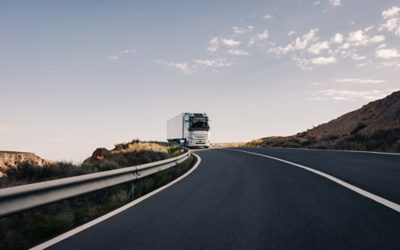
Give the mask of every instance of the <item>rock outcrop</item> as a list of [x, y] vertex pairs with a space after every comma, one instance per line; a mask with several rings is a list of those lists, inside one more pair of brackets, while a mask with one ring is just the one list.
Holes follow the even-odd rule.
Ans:
[[33, 153], [25, 152], [4, 151], [0, 151], [0, 177], [4, 176], [4, 171], [8, 168], [16, 167], [19, 164], [23, 162], [27, 162], [35, 165], [42, 166], [50, 162], [46, 160], [45, 160], [38, 156]]

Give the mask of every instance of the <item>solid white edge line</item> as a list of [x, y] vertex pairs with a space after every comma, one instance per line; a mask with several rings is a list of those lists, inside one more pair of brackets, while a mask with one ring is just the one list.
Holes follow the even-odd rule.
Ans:
[[263, 154], [256, 153], [248, 151], [242, 150], [232, 150], [246, 153], [259, 156], [278, 161], [291, 165], [295, 166], [316, 174], [321, 176], [334, 182], [344, 187], [357, 193], [374, 201], [394, 210], [398, 212], [400, 212], [400, 205], [384, 198], [364, 190], [335, 177], [315, 169], [299, 164], [282, 159]]
[[95, 225], [108, 219], [115, 215], [120, 213], [134, 206], [152, 196], [175, 184], [189, 175], [198, 167], [201, 162], [201, 158], [196, 154], [192, 153], [197, 159], [196, 164], [187, 172], [183, 175], [171, 182], [143, 196], [134, 200], [131, 202], [123, 206], [104, 215], [82, 225], [78, 227], [64, 233], [56, 237], [38, 245], [30, 249], [35, 250], [44, 249], [49, 247], [70, 237], [78, 233]]
[[357, 153], [372, 154], [385, 155], [400, 156], [400, 153], [387, 152], [369, 151], [348, 150], [342, 150], [328, 149], [324, 149], [306, 148], [300, 148], [282, 147], [266, 147], [269, 148], [278, 148], [282, 149], [299, 150], [315, 151], [322, 152], [338, 152], [353, 153]]

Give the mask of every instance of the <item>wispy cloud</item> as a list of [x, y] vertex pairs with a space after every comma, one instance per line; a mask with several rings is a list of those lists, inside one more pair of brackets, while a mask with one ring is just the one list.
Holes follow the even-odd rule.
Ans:
[[161, 64], [166, 65], [173, 68], [177, 69], [183, 73], [188, 74], [192, 73], [192, 71], [188, 65], [188, 63], [186, 62], [180, 62], [178, 63], [174, 62], [170, 62], [163, 60], [158, 60], [154, 61], [158, 64]]
[[210, 52], [216, 52], [220, 46], [220, 42], [218, 37], [213, 37], [209, 42], [209, 47], [206, 49]]
[[315, 65], [324, 65], [333, 64], [337, 62], [337, 59], [334, 57], [319, 57], [311, 59], [311, 63]]
[[121, 54], [135, 54], [138, 52], [136, 50], [128, 49], [123, 49], [125, 50], [121, 50], [120, 53]]
[[258, 33], [251, 37], [248, 43], [249, 46], [251, 46], [255, 44], [258, 44], [263, 41], [267, 40], [269, 35], [268, 30], [264, 30], [263, 32]]
[[393, 32], [396, 36], [400, 37], [400, 6], [394, 6], [382, 12], [382, 16], [383, 18], [386, 22], [385, 23], [381, 25], [380, 30], [386, 30], [390, 32]]
[[120, 59], [119, 58], [119, 56], [109, 56], [108, 59], [113, 61], [114, 60]]
[[227, 67], [231, 66], [231, 63], [226, 62], [225, 60], [217, 59], [195, 59], [188, 62], [172, 62], [164, 60], [156, 60], [155, 63], [165, 65], [170, 67], [176, 69], [185, 74], [190, 74], [201, 71], [201, 70], [212, 69], [214, 70], [220, 68]]
[[385, 40], [385, 36], [381, 35], [377, 35], [371, 36], [367, 35], [365, 30], [357, 30], [359, 31], [352, 32], [349, 34], [346, 41], [347, 41], [346, 46], [350, 46], [348, 47], [355, 46], [366, 46], [370, 44], [374, 44], [382, 42]]
[[285, 46], [280, 46], [269, 49], [269, 53], [270, 52], [278, 54], [285, 54], [292, 51], [305, 49], [313, 40], [315, 40], [316, 33], [318, 32], [318, 29], [314, 28], [316, 29], [312, 29], [307, 33], [300, 37], [298, 37], [293, 41], [289, 44]]
[[394, 70], [400, 70], [400, 61], [387, 61], [380, 63], [376, 68], [376, 69], [389, 68], [390, 68]]
[[194, 64], [193, 68], [197, 68], [197, 66], [199, 66], [203, 68], [209, 68], [207, 67], [217, 68], [226, 67], [230, 66], [230, 64], [225, 62], [221, 60], [205, 59], [197, 59], [192, 61], [195, 65]]
[[241, 56], [248, 55], [249, 53], [245, 51], [238, 49], [230, 49], [228, 52], [229, 54], [237, 56]]
[[254, 28], [254, 26], [250, 25], [246, 27], [245, 28], [236, 26], [232, 27], [232, 32], [236, 34], [242, 34], [247, 33], [253, 30]]
[[342, 44], [344, 40], [344, 38], [342, 34], [338, 33], [337, 32], [331, 40], [332, 43], [338, 44]]
[[265, 14], [263, 18], [267, 20], [271, 20], [275, 18], [271, 15], [269, 14], [266, 15]]
[[232, 39], [225, 38], [213, 37], [209, 42], [209, 47], [207, 47], [207, 50], [210, 52], [215, 52], [222, 46], [230, 47], [234, 47], [240, 45], [241, 43], [242, 42]]
[[329, 0], [329, 4], [335, 7], [337, 7], [341, 5], [341, 0]]
[[345, 78], [343, 79], [337, 79], [336, 82], [341, 83], [348, 83], [365, 84], [379, 84], [384, 83], [387, 81], [385, 80], [380, 80], [368, 79], [350, 78]]
[[221, 40], [223, 45], [230, 47], [232, 47], [240, 45], [242, 43], [239, 41], [237, 41], [233, 39], [228, 39], [224, 38], [222, 39]]
[[[313, 68], [335, 64], [339, 61], [344, 60], [351, 60], [354, 67], [387, 67], [397, 68], [398, 63], [389, 61], [400, 57], [400, 53], [397, 48], [391, 48], [385, 47], [384, 43], [386, 39], [385, 35], [380, 31], [387, 29], [393, 30], [399, 21], [396, 19], [389, 24], [393, 26], [383, 25], [369, 25], [364, 28], [354, 30], [347, 33], [335, 32], [330, 36], [323, 38], [319, 38], [319, 28], [313, 28], [302, 34], [296, 35], [295, 31], [288, 31], [287, 34], [290, 38], [289, 42], [283, 44], [271, 40], [269, 30], [259, 31], [253, 25], [243, 26], [231, 26], [231, 36], [214, 36], [208, 41], [207, 51], [211, 53], [208, 56], [212, 58], [216, 57], [235, 60], [240, 60], [238, 56], [246, 56], [258, 49], [266, 51], [269, 53], [288, 58], [298, 67], [305, 70], [312, 70]], [[199, 60], [188, 59], [186, 64], [171, 65], [171, 67], [181, 67], [184, 72], [193, 71], [200, 68], [216, 68], [216, 65], [221, 65], [225, 63], [217, 59], [209, 59], [208, 63], [199, 63]], [[400, 13], [400, 7], [395, 6], [382, 12], [382, 17], [386, 20], [397, 18]], [[314, 1], [315, 5], [325, 4], [337, 7], [343, 3], [339, 0], [326, 0], [324, 1]], [[384, 59], [388, 61], [384, 65], [381, 61], [374, 61], [374, 58]], [[269, 14], [262, 17], [268, 19], [273, 19], [272, 15]], [[375, 54], [370, 52], [375, 49], [366, 47], [376, 45]], [[210, 65], [213, 60], [218, 62]], [[325, 30], [322, 34], [326, 34]]]
[[378, 90], [359, 91], [351, 90], [343, 90], [329, 89], [324, 90], [320, 90], [313, 92], [311, 100], [315, 100], [319, 101], [323, 100], [346, 101], [373, 101], [384, 97], [397, 90], [394, 89]]
[[324, 50], [328, 50], [329, 48], [330, 47], [328, 42], [326, 41], [322, 42], [319, 42], [312, 45], [308, 48], [308, 52], [312, 53], [313, 54], [320, 54], [320, 52]]
[[376, 49], [375, 54], [375, 55], [377, 58], [388, 59], [400, 58], [400, 53], [397, 49], [391, 48], [387, 48], [387, 45], [385, 44], [383, 44]]
[[136, 54], [137, 51], [132, 49], [123, 49], [125, 50], [120, 50], [118, 54], [120, 55], [114, 55], [108, 56], [108, 60], [114, 61], [120, 59], [120, 57], [127, 56], [125, 55], [132, 54]]

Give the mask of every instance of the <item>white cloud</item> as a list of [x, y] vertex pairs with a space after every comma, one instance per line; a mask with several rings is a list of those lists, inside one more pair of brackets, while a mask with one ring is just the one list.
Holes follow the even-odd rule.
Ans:
[[337, 59], [334, 57], [318, 57], [309, 59], [296, 57], [297, 56], [293, 56], [292, 59], [292, 61], [294, 61], [298, 67], [304, 70], [313, 70], [312, 65], [326, 65], [333, 64], [337, 62]]
[[229, 67], [231, 64], [219, 59], [198, 59], [188, 62], [178, 62], [180, 63], [166, 61], [164, 60], [156, 60], [155, 63], [164, 65], [177, 69], [183, 73], [188, 74], [190, 74], [200, 70], [204, 70], [209, 68], [214, 69], [226, 67]]
[[358, 30], [358, 31], [350, 33], [348, 36], [347, 41], [353, 43], [361, 43], [367, 40], [367, 37], [362, 30]]
[[120, 57], [116, 56], [109, 56], [108, 59], [111, 60], [116, 60]]
[[337, 61], [335, 57], [319, 57], [311, 59], [311, 63], [315, 65], [324, 65], [333, 64], [337, 62]]
[[332, 42], [338, 44], [342, 44], [344, 39], [343, 35], [339, 33], [334, 34], [336, 35], [331, 39]]
[[248, 44], [250, 46], [251, 46], [257, 43], [265, 40], [268, 39], [269, 33], [268, 35], [268, 30], [264, 30], [263, 32], [259, 33], [258, 33], [250, 38], [250, 40]]
[[287, 54], [289, 52], [294, 50], [294, 46], [293, 48], [292, 44], [290, 44], [285, 47], [280, 47], [282, 46], [271, 48], [269, 49], [268, 52], [278, 54]]
[[400, 61], [386, 61], [384, 62], [383, 62], [376, 67], [376, 69], [387, 68], [391, 68], [395, 70], [400, 70]]
[[387, 20], [385, 24], [382, 25], [380, 30], [385, 29], [390, 32], [393, 32], [395, 35], [400, 37], [400, 18], [393, 18], [388, 20]]
[[329, 43], [325, 41], [323, 42], [319, 42], [312, 45], [308, 48], [308, 51], [313, 54], [320, 54], [320, 52], [324, 50], [328, 50], [329, 48]]
[[329, 0], [330, 5], [331, 5], [335, 7], [337, 7], [341, 5], [341, 0]]
[[295, 56], [293, 56], [292, 59], [292, 61], [294, 61], [298, 67], [302, 69], [303, 70], [312, 70], [312, 67], [310, 67], [310, 62], [311, 64], [310, 60], [308, 60], [304, 58], [299, 58]]
[[387, 48], [385, 44], [378, 47], [375, 52], [375, 55], [377, 58], [388, 59], [400, 58], [400, 53], [397, 49], [391, 48]]
[[236, 34], [243, 34], [249, 32], [254, 29], [254, 26], [250, 26], [252, 25], [246, 27], [246, 28], [234, 26], [233, 28], [232, 26], [232, 32]]
[[303, 50], [313, 41], [319, 40], [315, 36], [318, 31], [318, 29], [312, 29], [307, 33], [302, 36], [303, 37], [298, 37], [293, 41], [289, 44], [287, 46], [283, 47], [280, 46], [269, 49], [268, 52], [270, 52], [278, 54], [285, 54], [292, 51], [299, 50]]
[[231, 39], [228, 39], [222, 38], [224, 39], [221, 39], [223, 45], [230, 47], [232, 47], [240, 45], [241, 43], [242, 42]]
[[367, 59], [367, 56], [362, 56], [354, 52], [353, 51], [350, 55], [351, 59], [355, 61], [358, 61]]
[[288, 36], [292, 36], [296, 34], [296, 32], [294, 31], [290, 31], [289, 33], [288, 31]]
[[348, 101], [373, 101], [382, 98], [397, 90], [392, 89], [380, 90], [361, 91], [349, 90], [343, 90], [327, 89], [325, 90], [321, 90], [313, 92], [313, 96], [312, 100], [325, 100]]
[[385, 40], [385, 36], [381, 35], [369, 36], [366, 32], [362, 30], [360, 30], [353, 32], [349, 33], [348, 37], [347, 38], [348, 46], [366, 46], [370, 44], [374, 44], [382, 42]]
[[396, 16], [400, 15], [400, 7], [398, 6], [394, 6], [390, 8], [389, 9], [382, 12], [382, 16], [385, 20], [386, 19]]
[[390, 8], [389, 9], [382, 12], [382, 16], [386, 22], [387, 23], [382, 24], [379, 30], [383, 30], [384, 29], [390, 32], [393, 32], [396, 36], [400, 37], [400, 7], [398, 6], [394, 6]]
[[315, 6], [317, 6], [321, 4], [321, 1], [316, 1], [312, 4]]
[[219, 60], [203, 59], [201, 60], [193, 60], [193, 63], [204, 68], [209, 67], [219, 68], [224, 67], [230, 66], [230, 64], [225, 63]]
[[368, 79], [350, 78], [343, 78], [345, 79], [340, 79], [336, 80], [336, 82], [341, 83], [349, 83], [366, 84], [375, 84], [384, 83], [387, 81], [385, 80], [380, 80]]
[[248, 55], [249, 53], [245, 51], [238, 49], [232, 49], [228, 51], [229, 54], [238, 56], [243, 55]]
[[178, 69], [185, 73], [189, 73], [192, 71], [189, 68], [187, 63], [186, 62], [182, 63], [176, 63], [170, 62], [172, 63], [168, 63], [168, 66], [170, 66]]
[[216, 52], [220, 46], [220, 39], [218, 37], [214, 37], [210, 40], [209, 44], [211, 45], [206, 49], [210, 52]]
[[294, 48], [299, 50], [304, 49], [307, 47], [310, 42], [314, 40], [315, 36], [318, 31], [318, 29], [311, 29], [309, 32], [302, 36], [302, 38], [298, 37], [294, 43]]
[[136, 50], [126, 49], [125, 50], [121, 50], [120, 53], [123, 54], [136, 54], [137, 51]]
[[155, 62], [159, 64], [167, 65], [168, 66], [177, 69], [186, 74], [192, 73], [192, 69], [189, 66], [187, 62], [178, 63], [174, 62], [170, 62], [162, 60], [156, 60]]
[[268, 14], [264, 16], [264, 19], [270, 20], [275, 18], [271, 15]]
[[372, 37], [371, 37], [369, 41], [369, 43], [379, 43], [385, 41], [385, 36], [381, 35], [376, 35]]

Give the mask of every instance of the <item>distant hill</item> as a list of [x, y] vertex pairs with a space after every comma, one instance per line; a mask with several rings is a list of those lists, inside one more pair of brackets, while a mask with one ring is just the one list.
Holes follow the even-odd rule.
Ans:
[[0, 177], [3, 176], [3, 172], [8, 168], [14, 168], [18, 165], [22, 163], [27, 163], [25, 162], [35, 165], [42, 166], [46, 164], [50, 163], [50, 161], [42, 159], [42, 158], [38, 156], [33, 153], [26, 152], [4, 151], [0, 151]]
[[251, 146], [284, 147], [297, 147], [320, 148], [338, 149], [361, 150], [371, 150], [393, 152], [400, 152], [400, 90], [382, 99], [370, 103], [357, 110], [348, 113], [336, 119], [295, 135], [286, 137], [268, 137], [255, 140], [247, 144]]

